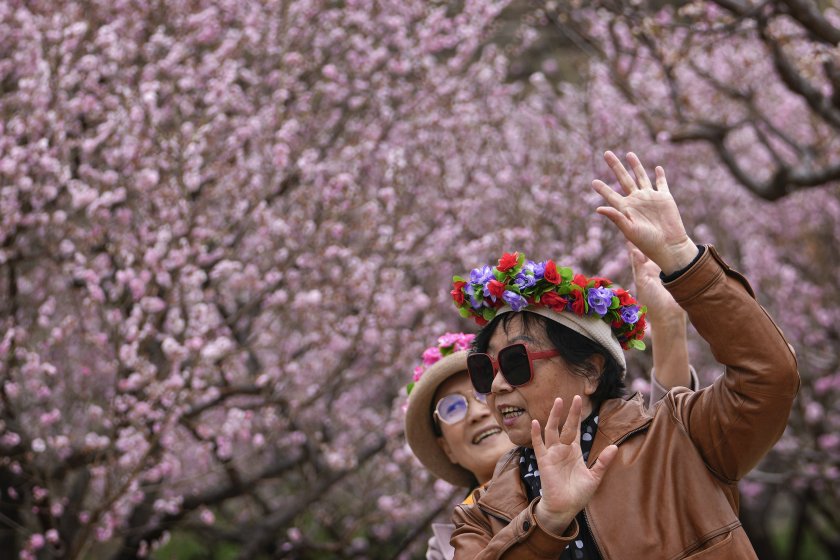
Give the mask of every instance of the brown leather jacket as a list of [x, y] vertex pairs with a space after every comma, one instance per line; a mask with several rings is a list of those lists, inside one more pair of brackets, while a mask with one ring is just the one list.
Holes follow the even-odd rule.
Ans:
[[[712, 246], [691, 268], [666, 286], [687, 313], [693, 325], [710, 346], [715, 358], [726, 366], [725, 373], [710, 386], [694, 393], [686, 389], [673, 390], [649, 410], [639, 397], [608, 400], [601, 405], [598, 430], [588, 461], [590, 467], [607, 444], [617, 444], [620, 449], [594, 497], [583, 511], [603, 560], [649, 559], [692, 560], [757, 558], [738, 519], [737, 481], [750, 471], [782, 435], [799, 383], [795, 355], [776, 325], [759, 304], [746, 280], [723, 262]], [[459, 558], [557, 558], [579, 532], [575, 521], [560, 538], [542, 529], [533, 513], [538, 498], [529, 504], [519, 476], [517, 449], [500, 459], [491, 483], [472, 506], [459, 506], [452, 515], [456, 528], [451, 541]]]

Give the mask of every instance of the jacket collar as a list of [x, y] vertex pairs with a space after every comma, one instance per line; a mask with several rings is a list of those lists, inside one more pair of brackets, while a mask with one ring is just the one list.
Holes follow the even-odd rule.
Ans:
[[493, 477], [485, 492], [477, 497], [478, 504], [481, 509], [508, 522], [516, 515], [528, 506], [527, 496], [519, 474], [520, 448], [516, 447], [512, 449], [501, 458], [497, 464]]
[[602, 450], [611, 444], [620, 445], [623, 441], [635, 434], [646, 430], [654, 418], [645, 406], [643, 397], [638, 392], [626, 399], [609, 399], [601, 404], [599, 415], [598, 430], [586, 465], [590, 467], [595, 463]]

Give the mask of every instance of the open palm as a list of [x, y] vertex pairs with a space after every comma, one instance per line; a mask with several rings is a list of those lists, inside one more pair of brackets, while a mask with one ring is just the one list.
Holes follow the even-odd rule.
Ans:
[[538, 420], [532, 421], [532, 443], [540, 472], [542, 495], [537, 511], [540, 521], [544, 523], [556, 533], [562, 533], [578, 512], [588, 504], [601, 482], [606, 471], [617, 451], [617, 447], [612, 445], [603, 450], [593, 468], [589, 469], [583, 461], [580, 443], [580, 426], [582, 402], [580, 396], [575, 395], [561, 432], [559, 428], [559, 421], [564, 402], [559, 397], [555, 401], [546, 424], [544, 441]]
[[593, 187], [605, 200], [608, 206], [599, 207], [596, 211], [613, 221], [629, 241], [637, 247], [666, 273], [673, 272], [690, 263], [697, 251], [687, 234], [676, 204], [669, 190], [663, 168], [656, 167], [656, 186], [652, 184], [638, 157], [630, 152], [627, 157], [636, 177], [632, 177], [613, 152], [606, 152], [605, 159], [619, 182], [625, 194], [621, 195], [600, 180], [593, 181]]

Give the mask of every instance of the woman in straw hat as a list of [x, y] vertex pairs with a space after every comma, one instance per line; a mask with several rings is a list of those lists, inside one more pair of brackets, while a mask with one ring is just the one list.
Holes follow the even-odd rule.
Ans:
[[586, 278], [547, 261], [540, 278], [519, 253], [504, 255], [485, 286], [464, 280], [455, 281], [456, 301], [462, 312], [486, 324], [476, 338], [466, 363], [475, 391], [486, 395], [487, 406], [516, 447], [499, 461], [487, 490], [475, 492], [472, 503], [458, 506], [453, 516], [456, 527], [451, 539], [457, 558], [601, 559], [680, 558], [703, 560], [757, 557], [739, 521], [737, 482], [765, 455], [782, 434], [799, 384], [795, 355], [742, 276], [728, 267], [711, 246], [696, 246], [686, 232], [661, 167], [657, 167], [655, 188], [637, 157], [628, 153], [635, 181], [613, 153], [604, 156], [623, 189], [623, 196], [598, 180], [592, 186], [607, 202], [596, 211], [614, 222], [627, 239], [659, 266], [666, 287], [726, 369], [713, 385], [697, 391], [673, 390], [649, 410], [638, 398], [622, 399], [621, 382], [625, 368], [623, 349], [641, 347], [640, 309], [630, 296], [603, 278]]
[[[496, 462], [514, 446], [486, 406], [484, 395], [474, 392], [466, 368], [467, 352], [474, 338], [473, 334], [447, 333], [438, 339], [437, 345], [428, 348], [423, 354], [423, 364], [414, 369], [414, 382], [409, 385], [409, 401], [406, 414], [406, 436], [411, 449], [423, 464], [436, 476], [452, 484], [471, 489], [463, 504], [471, 504], [474, 490], [485, 486], [492, 476]], [[669, 388], [676, 386], [698, 387], [696, 375], [688, 363], [685, 314], [658, 280], [659, 270], [636, 249], [631, 246], [630, 253], [636, 287], [641, 299], [646, 305], [654, 348], [654, 368], [652, 372], [652, 401], [661, 398]], [[454, 524], [434, 523], [426, 559], [434, 560], [452, 558], [454, 551], [449, 543]], [[661, 372], [659, 380], [654, 376], [657, 370]]]

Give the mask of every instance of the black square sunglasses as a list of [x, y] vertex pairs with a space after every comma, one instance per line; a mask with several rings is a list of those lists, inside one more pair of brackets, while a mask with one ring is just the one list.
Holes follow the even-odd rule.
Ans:
[[471, 381], [476, 392], [482, 394], [490, 393], [496, 371], [500, 371], [508, 384], [514, 387], [525, 385], [531, 382], [533, 375], [533, 361], [558, 356], [560, 351], [554, 350], [549, 350], [537, 352], [530, 352], [524, 343], [516, 343], [499, 350], [497, 360], [485, 353], [473, 353], [467, 356], [467, 367]]

